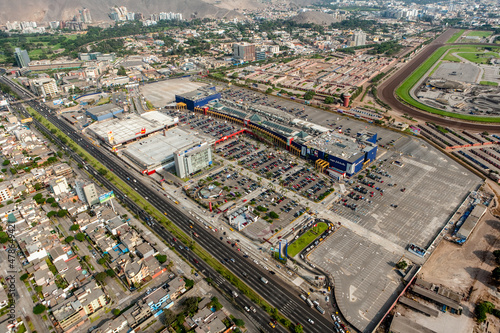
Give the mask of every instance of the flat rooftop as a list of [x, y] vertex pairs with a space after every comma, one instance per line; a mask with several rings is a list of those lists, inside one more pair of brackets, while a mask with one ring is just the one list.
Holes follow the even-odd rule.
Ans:
[[97, 116], [110, 113], [115, 111], [122, 110], [124, 109], [112, 103], [107, 103], [109, 104], [105, 104], [87, 109], [87, 113], [88, 112], [96, 116]]
[[349, 323], [362, 332], [372, 332], [377, 324], [389, 309], [403, 289], [399, 276], [390, 263], [398, 261], [401, 256], [344, 227], [342, 227], [323, 241], [310, 253], [308, 259], [333, 277], [335, 285], [334, 294], [340, 311]]
[[[151, 111], [141, 115], [141, 116], [134, 114], [128, 114], [120, 118], [106, 120], [98, 123], [91, 124], [88, 129], [104, 141], [108, 142], [108, 133], [112, 132], [114, 139], [114, 144], [120, 144], [143, 136], [162, 129], [168, 126], [172, 126], [178, 122], [178, 117], [174, 118], [166, 115], [158, 111]], [[142, 128], [146, 130], [146, 133], [141, 133]]]
[[205, 141], [203, 138], [198, 137], [191, 133], [177, 127], [175, 127], [165, 132], [165, 136], [162, 134], [158, 134], [136, 142], [129, 145], [123, 153], [136, 161], [142, 161], [144, 166], [154, 165], [160, 163], [174, 154], [174, 152], [184, 147], [193, 145]]
[[362, 142], [356, 138], [351, 137], [332, 131], [330, 132], [326, 132], [315, 138], [307, 142], [308, 147], [314, 148], [334, 156], [342, 157], [345, 160], [350, 161], [354, 161], [361, 157], [364, 151], [367, 147], [372, 148], [371, 144]]
[[427, 328], [409, 319], [402, 316], [395, 316], [392, 321], [390, 328], [390, 332], [397, 333], [437, 333], [437, 332]]
[[216, 90], [209, 89], [213, 87], [203, 87], [193, 91], [185, 93], [178, 95], [184, 98], [196, 101], [209, 96], [213, 95], [217, 93]]
[[412, 299], [402, 296], [399, 300], [400, 303], [408, 306], [425, 314], [429, 316], [436, 317], [439, 315], [439, 311], [422, 304]]

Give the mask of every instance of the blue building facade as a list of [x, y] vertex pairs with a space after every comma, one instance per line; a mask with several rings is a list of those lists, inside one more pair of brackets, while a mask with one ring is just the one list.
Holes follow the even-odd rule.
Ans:
[[124, 109], [113, 104], [105, 104], [103, 105], [87, 109], [85, 114], [95, 121], [100, 121], [112, 118], [116, 115], [123, 112], [125, 110]]
[[188, 110], [194, 110], [195, 107], [202, 107], [214, 100], [217, 100], [221, 98], [221, 94], [216, 92], [216, 87], [208, 87], [201, 89], [189, 93], [175, 96], [176, 103], [185, 103]]
[[[342, 154], [343, 149], [335, 148], [320, 148], [314, 147], [314, 144], [301, 140], [294, 136], [294, 132], [278, 124], [273, 125], [269, 122], [252, 121], [243, 111], [241, 116], [237, 114], [225, 112], [223, 108], [218, 110], [210, 109], [208, 113], [213, 116], [237, 123], [246, 127], [249, 127], [255, 131], [260, 131], [264, 133], [269, 137], [269, 133], [281, 142], [281, 147], [286, 147], [287, 150], [291, 150], [290, 147], [293, 146], [293, 150], [300, 152], [300, 156], [305, 159], [315, 162], [321, 160], [324, 171], [331, 169], [338, 173], [351, 177], [361, 171], [365, 165], [375, 161], [377, 154], [377, 134], [364, 132], [357, 134], [356, 143], [351, 145], [349, 154]], [[198, 107], [195, 111], [207, 113]], [[281, 127], [282, 131], [275, 129]]]

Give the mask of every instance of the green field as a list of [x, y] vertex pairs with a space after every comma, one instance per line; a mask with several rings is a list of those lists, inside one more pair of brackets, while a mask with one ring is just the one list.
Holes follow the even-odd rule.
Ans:
[[497, 86], [498, 86], [498, 83], [497, 82], [485, 81], [480, 81], [481, 86], [482, 85]]
[[448, 43], [453, 43], [463, 34], [465, 30], [463, 29], [459, 31], [452, 36], [447, 42]]
[[461, 62], [461, 60], [452, 54], [450, 53], [449, 53], [445, 55], [442, 60], [452, 62]]
[[[477, 116], [462, 114], [458, 114], [434, 108], [421, 103], [413, 99], [410, 94], [411, 89], [430, 69], [443, 55], [447, 50], [454, 49], [453, 52], [474, 52], [478, 51], [478, 48], [469, 45], [459, 46], [460, 47], [450, 45], [439, 48], [406, 79], [396, 90], [396, 94], [406, 103], [417, 108], [431, 113], [453, 118], [483, 122], [500, 122], [500, 117], [491, 117]], [[493, 46], [489, 49], [499, 50], [498, 46]]]
[[492, 35], [492, 31], [471, 31], [466, 35], [469, 36], [477, 36], [481, 38], [483, 38], [488, 37]]
[[471, 62], [481, 64], [486, 64], [490, 63], [490, 59], [492, 58], [496, 58], [498, 57], [498, 53], [492, 52], [483, 52], [481, 53], [457, 53], [457, 55]]
[[317, 227], [313, 227], [301, 236], [289, 246], [287, 252], [288, 256], [293, 257], [299, 253], [312, 242], [320, 235], [326, 230], [328, 229], [328, 225], [325, 223], [318, 223]]

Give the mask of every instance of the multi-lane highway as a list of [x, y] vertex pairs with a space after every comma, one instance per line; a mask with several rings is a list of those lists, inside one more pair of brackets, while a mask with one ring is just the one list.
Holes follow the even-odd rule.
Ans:
[[[241, 253], [219, 239], [220, 235], [191, 220], [189, 216], [152, 187], [143, 183], [140, 176], [123, 166], [122, 162], [113, 154], [105, 149], [93, 145], [83, 136], [67, 123], [56, 116], [44, 105], [33, 100], [27, 103], [56, 126], [125, 182], [134, 190], [159, 210], [166, 213], [171, 221], [187, 234], [194, 230], [199, 236], [195, 240], [215, 258], [225, 265], [236, 275], [294, 323], [299, 323], [304, 326], [304, 331], [321, 333], [333, 331], [333, 324], [329, 319], [310, 307], [299, 298], [298, 292], [253, 262], [250, 257], [246, 258]], [[188, 259], [194, 266], [205, 274], [210, 276], [219, 286], [231, 294], [234, 288], [216, 272], [187, 248], [174, 241], [172, 236], [158, 223], [132, 201], [123, 194], [104, 177], [94, 170], [91, 170], [96, 178], [110, 189], [114, 190], [126, 205], [144, 220], [152, 223], [151, 227], [157, 234], [176, 247], [179, 253]], [[267, 331], [273, 330], [268, 325], [270, 318], [264, 311], [258, 309], [256, 313], [250, 312], [249, 315]], [[31, 95], [3, 76], [0, 80], [10, 85], [22, 98]], [[241, 295], [234, 300], [240, 305], [250, 307], [251, 303], [245, 296]], [[76, 161], [84, 163], [78, 155], [72, 154]], [[266, 285], [261, 281], [261, 277], [265, 277], [269, 281]], [[277, 331], [285, 331], [280, 327], [276, 327]], [[307, 319], [312, 319], [314, 324], [309, 323]]]
[[[406, 113], [413, 117], [423, 121], [432, 122], [450, 127], [458, 128], [466, 130], [471, 130], [482, 131], [486, 130], [491, 131], [498, 131], [500, 128], [500, 124], [490, 123], [467, 122], [463, 120], [445, 117], [420, 110], [416, 108], [403, 103], [396, 97], [395, 91], [400, 84], [439, 48], [445, 45], [445, 44], [458, 29], [448, 29], [422, 50], [410, 61], [402, 67], [394, 74], [382, 83], [377, 89], [378, 95], [381, 100], [389, 105], [395, 110], [402, 113]], [[473, 44], [480, 46], [485, 46], [490, 44]], [[450, 44], [453, 45], [462, 45], [460, 44]]]

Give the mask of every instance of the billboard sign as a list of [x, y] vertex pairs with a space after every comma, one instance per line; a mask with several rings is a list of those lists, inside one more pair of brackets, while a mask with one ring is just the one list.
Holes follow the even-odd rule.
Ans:
[[63, 100], [61, 99], [57, 99], [59, 100], [53, 100], [53, 105], [59, 105], [63, 104]]
[[104, 194], [99, 197], [99, 201], [101, 204], [105, 202], [110, 200], [115, 197], [114, 192], [112, 191], [109, 192]]

